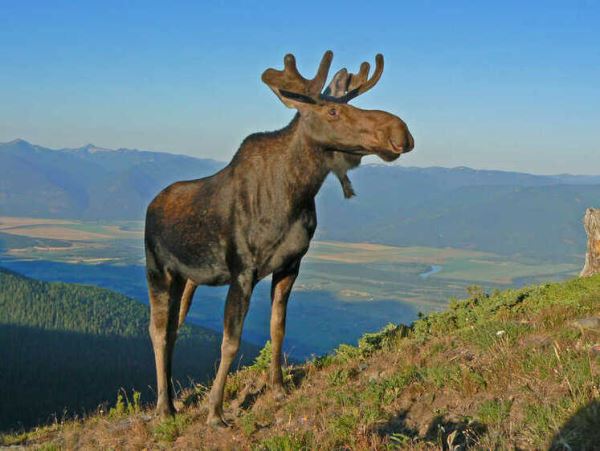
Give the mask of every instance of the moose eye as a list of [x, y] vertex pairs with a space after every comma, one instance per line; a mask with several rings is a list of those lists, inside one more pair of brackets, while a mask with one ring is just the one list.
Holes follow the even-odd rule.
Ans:
[[337, 115], [337, 111], [336, 108], [331, 108], [328, 110], [328, 114], [333, 117]]

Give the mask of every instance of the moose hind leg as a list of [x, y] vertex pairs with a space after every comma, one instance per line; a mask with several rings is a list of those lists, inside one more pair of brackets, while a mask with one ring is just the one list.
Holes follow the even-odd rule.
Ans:
[[270, 385], [276, 397], [283, 397], [285, 394], [283, 383], [283, 376], [281, 366], [282, 347], [285, 331], [287, 305], [293, 284], [298, 274], [299, 268], [299, 263], [295, 263], [289, 270], [273, 274], [271, 290], [271, 301], [272, 305], [271, 312], [270, 328], [272, 351], [270, 370]]
[[248, 310], [250, 299], [255, 282], [254, 275], [240, 275], [233, 280], [229, 288], [225, 305], [224, 320], [224, 327], [221, 351], [221, 359], [209, 396], [209, 412], [207, 420], [207, 424], [212, 426], [225, 427], [228, 425], [223, 416], [223, 400], [225, 384], [228, 372], [239, 348], [244, 320]]
[[161, 416], [168, 416], [176, 413], [173, 403], [174, 396], [171, 378], [172, 360], [173, 349], [177, 335], [178, 319], [181, 297], [183, 290], [183, 284], [179, 277], [168, 274], [161, 274], [160, 276], [148, 275], [151, 317], [149, 330], [152, 342], [155, 358], [157, 381], [157, 402], [156, 413]]

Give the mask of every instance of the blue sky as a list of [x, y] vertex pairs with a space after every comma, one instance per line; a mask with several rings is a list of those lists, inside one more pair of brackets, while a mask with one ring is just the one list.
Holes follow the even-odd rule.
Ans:
[[334, 50], [333, 72], [344, 65], [355, 71], [362, 60], [372, 61], [378, 51], [386, 56], [386, 68], [378, 87], [353, 102], [356, 106], [389, 110], [406, 120], [416, 139], [416, 151], [400, 159], [400, 164], [423, 166], [436, 165], [517, 170], [539, 173], [600, 173], [600, 1], [495, 2], [432, 1], [390, 2], [268, 2], [114, 2], [0, 1], [0, 142], [20, 137], [48, 147], [76, 147], [90, 142], [100, 146], [142, 148], [228, 160], [247, 133], [284, 127], [292, 115], [259, 80], [265, 67], [281, 67], [284, 53], [295, 52], [300, 70], [311, 77], [325, 49]]

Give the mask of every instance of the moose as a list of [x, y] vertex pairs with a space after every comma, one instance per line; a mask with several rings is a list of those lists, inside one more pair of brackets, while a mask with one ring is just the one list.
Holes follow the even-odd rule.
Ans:
[[148, 206], [145, 227], [146, 272], [150, 298], [151, 316], [149, 329], [155, 357], [157, 380], [157, 414], [162, 416], [175, 414], [171, 372], [173, 351], [179, 327], [183, 324], [197, 285], [229, 285], [224, 311], [224, 325], [220, 362], [208, 399], [208, 425], [227, 426], [223, 413], [224, 388], [228, 372], [239, 348], [243, 325], [253, 290], [258, 281], [272, 274], [270, 334], [272, 345], [269, 385], [275, 396], [285, 396], [281, 364], [287, 303], [303, 257], [307, 252], [317, 224], [315, 197], [330, 171], [339, 178], [346, 198], [354, 194], [347, 172], [359, 165], [364, 155], [376, 155], [388, 163], [414, 148], [414, 140], [404, 121], [388, 112], [355, 108], [347, 103], [375, 86], [383, 72], [383, 55], [377, 54], [374, 74], [369, 78], [370, 65], [364, 62], [356, 75], [343, 69], [336, 73], [328, 87], [323, 91], [334, 53], [327, 51], [322, 58], [315, 77], [309, 81], [298, 72], [294, 55], [284, 56], [284, 70], [268, 69], [262, 74], [262, 80], [286, 106], [296, 110], [295, 116], [287, 126], [277, 131], [252, 134], [245, 139], [229, 164], [214, 175], [202, 179], [176, 182], [159, 193]]

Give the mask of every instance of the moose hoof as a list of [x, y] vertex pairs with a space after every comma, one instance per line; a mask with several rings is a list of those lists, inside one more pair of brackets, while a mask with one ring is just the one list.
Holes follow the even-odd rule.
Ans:
[[157, 405], [156, 412], [157, 417], [165, 418], [174, 416], [177, 412], [175, 408], [172, 404], [168, 404], [164, 403], [166, 404], [161, 404]]
[[287, 394], [286, 393], [283, 387], [279, 386], [275, 386], [271, 388], [271, 394], [272, 398], [276, 401], [280, 401], [284, 400]]
[[213, 428], [221, 429], [230, 427], [230, 426], [221, 415], [209, 415], [208, 419], [207, 420], [207, 425]]

